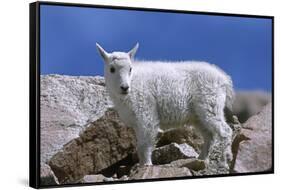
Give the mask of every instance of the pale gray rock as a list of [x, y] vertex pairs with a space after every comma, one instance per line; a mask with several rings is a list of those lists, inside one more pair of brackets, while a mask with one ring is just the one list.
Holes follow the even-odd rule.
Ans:
[[256, 115], [251, 117], [244, 125], [242, 131], [241, 130], [240, 143], [237, 152], [236, 159], [234, 163], [234, 167], [232, 172], [238, 173], [255, 172], [259, 172], [268, 171], [272, 170], [272, 111], [272, 107], [271, 103], [267, 104], [260, 113]]
[[82, 178], [80, 182], [83, 183], [92, 183], [99, 182], [103, 182], [105, 178], [106, 177], [100, 174], [96, 174], [98, 175], [87, 175]]
[[153, 165], [155, 166], [138, 167], [134, 168], [131, 172], [129, 176], [128, 176], [130, 180], [147, 179], [163, 178], [180, 177], [192, 176], [192, 175], [189, 169], [185, 167], [180, 168], [168, 166], [160, 165], [157, 166]]
[[114, 181], [116, 180], [112, 177], [108, 177], [103, 179], [104, 182], [109, 182]]
[[235, 99], [233, 105], [233, 114], [238, 116], [240, 122], [243, 123], [252, 116], [255, 115], [262, 110], [264, 106], [271, 102], [271, 94], [267, 92], [261, 91], [237, 91], [236, 94]]
[[171, 144], [160, 147], [155, 149], [152, 154], [152, 159], [154, 164], [166, 164], [171, 162], [175, 160], [189, 158], [194, 158], [198, 157], [198, 154], [192, 147], [185, 143], [181, 144], [171, 143]]
[[105, 85], [103, 77], [77, 76], [53, 75], [41, 75], [40, 84], [40, 106], [41, 138], [41, 162], [45, 163], [46, 162], [68, 142], [73, 139], [78, 137], [79, 133], [89, 122], [94, 121], [103, 115], [107, 108], [112, 107], [112, 103], [109, 98], [105, 90]]

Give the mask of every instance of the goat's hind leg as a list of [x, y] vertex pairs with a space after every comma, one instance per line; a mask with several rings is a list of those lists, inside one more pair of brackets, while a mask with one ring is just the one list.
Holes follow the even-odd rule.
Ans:
[[223, 121], [222, 120], [218, 120], [215, 118], [211, 118], [209, 119], [204, 121], [204, 126], [208, 127], [207, 131], [205, 127], [201, 129], [203, 138], [204, 138], [204, 144], [202, 148], [201, 152], [199, 156], [199, 159], [204, 159], [209, 168], [210, 171], [215, 174], [218, 173], [228, 173], [229, 169], [229, 164], [232, 158], [231, 146], [232, 132], [231, 128]]
[[225, 121], [224, 116], [223, 107], [224, 109], [224, 102], [220, 101], [220, 97], [212, 98], [208, 100], [201, 102], [201, 104], [197, 104], [196, 108], [196, 112], [199, 120], [203, 127], [202, 127], [201, 131], [203, 131], [202, 135], [205, 139], [205, 143], [203, 147], [202, 154], [200, 157], [209, 157], [208, 160], [211, 167], [217, 166], [223, 170], [219, 170], [213, 172], [221, 173], [225, 173], [229, 168], [228, 164], [232, 157], [231, 147], [232, 135], [232, 130]]
[[[212, 119], [207, 122], [209, 126], [212, 131], [214, 141], [213, 142], [210, 148], [210, 159], [218, 159], [219, 163], [220, 166], [229, 169], [228, 165], [232, 159], [231, 143], [232, 139], [232, 132], [231, 128], [227, 125], [225, 121], [222, 120]], [[222, 155], [217, 155], [220, 154]]]

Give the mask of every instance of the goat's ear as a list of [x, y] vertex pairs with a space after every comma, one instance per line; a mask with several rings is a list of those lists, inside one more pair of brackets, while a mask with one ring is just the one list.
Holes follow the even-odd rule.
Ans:
[[135, 47], [128, 52], [130, 58], [133, 59], [134, 59], [134, 57], [138, 49], [139, 45], [139, 43], [138, 43], [134, 46]]
[[97, 49], [101, 56], [104, 60], [106, 63], [109, 58], [109, 53], [107, 53], [97, 42], [96, 45]]

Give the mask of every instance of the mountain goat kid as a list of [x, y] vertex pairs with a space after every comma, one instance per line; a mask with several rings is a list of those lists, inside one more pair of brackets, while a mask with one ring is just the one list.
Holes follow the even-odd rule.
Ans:
[[201, 152], [199, 158], [208, 161], [210, 149], [220, 143], [222, 155], [219, 162], [228, 169], [228, 162], [232, 157], [231, 146], [232, 130], [226, 122], [224, 115], [224, 110], [225, 106], [231, 110], [233, 91], [231, 78], [216, 66], [203, 62], [187, 62], [189, 61], [175, 62], [145, 61], [135, 61], [134, 57], [138, 48], [138, 43], [133, 49], [128, 52], [116, 52], [108, 53], [98, 44], [96, 44], [97, 48], [105, 63], [104, 70], [106, 87], [117, 111], [122, 121], [127, 125], [132, 127], [135, 131], [137, 139], [137, 151], [140, 165], [152, 165], [151, 157], [157, 134], [160, 129], [166, 129], [181, 126], [188, 124], [192, 125], [199, 129], [204, 139], [204, 144]]

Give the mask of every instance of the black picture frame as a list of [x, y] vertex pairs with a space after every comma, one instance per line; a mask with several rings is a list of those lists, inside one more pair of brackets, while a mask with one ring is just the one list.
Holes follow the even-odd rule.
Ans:
[[[120, 6], [98, 5], [87, 4], [65, 3], [41, 1], [29, 4], [29, 44], [29, 58], [30, 62], [29, 69], [30, 72], [29, 77], [29, 124], [30, 122], [29, 131], [29, 185], [34, 188], [68, 187], [73, 186], [86, 186], [93, 185], [123, 183], [146, 182], [152, 181], [173, 180], [184, 179], [205, 178], [237, 176], [263, 174], [270, 174], [274, 173], [274, 16], [239, 14], [228, 13], [206, 12], [179, 10], [171, 10], [152, 8], [130, 7]], [[124, 10], [134, 10], [154, 12], [169, 12], [174, 13], [197, 14], [204, 15], [227, 16], [251, 18], [263, 18], [270, 19], [272, 23], [272, 73], [272, 169], [267, 171], [261, 172], [229, 174], [206, 176], [180, 177], [170, 178], [153, 179], [122, 181], [101, 182], [93, 183], [87, 183], [55, 185], [47, 185], [42, 186], [40, 183], [40, 5], [51, 5], [62, 6], [77, 7], [100, 8]]]

